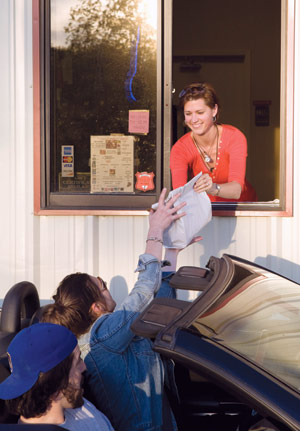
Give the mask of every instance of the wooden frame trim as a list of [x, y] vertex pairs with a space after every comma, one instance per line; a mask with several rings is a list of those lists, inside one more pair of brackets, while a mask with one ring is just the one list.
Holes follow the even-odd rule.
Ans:
[[41, 110], [40, 101], [40, 52], [39, 29], [39, 0], [32, 0], [32, 11], [33, 33], [32, 39], [33, 47], [33, 139], [34, 151], [33, 155], [34, 159], [34, 214], [38, 215], [40, 211], [40, 200], [41, 196], [40, 185], [40, 156], [41, 158], [40, 151], [40, 108]]
[[[284, 134], [285, 150], [281, 162], [285, 172], [285, 210], [244, 210], [240, 209], [234, 210], [221, 210], [213, 209], [213, 216], [239, 216], [264, 217], [268, 216], [277, 217], [288, 217], [293, 216], [293, 146], [294, 124], [294, 45], [295, 23], [295, 0], [283, 0], [282, 16], [285, 21], [285, 27], [286, 34], [282, 51], [285, 55], [283, 62], [282, 78], [281, 83], [282, 87], [281, 96], [285, 99], [284, 110], [281, 117], [284, 121], [285, 127]], [[34, 167], [34, 215], [59, 215], [63, 216], [78, 215], [86, 216], [87, 215], [148, 215], [148, 210], [115, 210], [69, 209], [41, 209], [41, 120], [40, 115], [41, 105], [40, 82], [40, 11], [39, 0], [32, 0], [33, 42], [33, 123]]]
[[285, 186], [286, 208], [287, 215], [292, 216], [293, 214], [293, 183], [294, 171], [293, 167], [294, 157], [294, 76], [295, 54], [295, 4], [294, 0], [287, 0], [287, 4], [286, 6], [287, 10], [286, 25], [287, 36], [286, 41], [286, 56], [284, 64], [286, 68], [285, 75], [286, 82], [285, 83], [286, 92], [285, 97], [285, 113], [284, 118], [286, 127], [285, 134], [285, 174], [286, 182]]

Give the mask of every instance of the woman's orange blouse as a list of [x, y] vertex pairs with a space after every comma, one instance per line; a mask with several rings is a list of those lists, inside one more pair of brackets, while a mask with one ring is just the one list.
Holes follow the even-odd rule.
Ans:
[[[238, 129], [230, 125], [222, 125], [222, 131], [218, 147], [218, 152], [215, 167], [212, 173], [207, 167], [194, 143], [190, 132], [186, 134], [178, 140], [172, 148], [170, 159], [170, 165], [172, 176], [172, 184], [174, 189], [186, 184], [189, 178], [195, 176], [200, 172], [209, 174], [214, 183], [220, 184], [236, 181], [242, 186], [242, 192], [238, 201], [248, 201], [252, 202], [258, 200], [254, 188], [245, 180], [247, 149], [247, 140], [243, 133]], [[236, 201], [236, 199], [228, 199], [216, 196], [208, 195], [211, 201]]]

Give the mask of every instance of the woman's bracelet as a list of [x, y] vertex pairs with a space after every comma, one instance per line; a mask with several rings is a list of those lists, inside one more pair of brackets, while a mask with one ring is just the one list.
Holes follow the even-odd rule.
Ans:
[[157, 242], [161, 242], [159, 243], [163, 244], [163, 242], [160, 238], [156, 237], [150, 237], [146, 239], [146, 242], [150, 241]]

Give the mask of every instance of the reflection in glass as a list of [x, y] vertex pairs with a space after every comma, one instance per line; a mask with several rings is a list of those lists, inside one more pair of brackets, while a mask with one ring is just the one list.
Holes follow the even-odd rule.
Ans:
[[[150, 114], [149, 123], [149, 134], [134, 134], [133, 175], [132, 182], [135, 183], [135, 172], [156, 172], [156, 130], [157, 46], [157, 0], [108, 0], [98, 1], [76, 0], [51, 0], [51, 110], [50, 114], [51, 130], [51, 191], [89, 193], [91, 160], [90, 146], [91, 136], [107, 136], [111, 134], [119, 134], [128, 135], [128, 122], [129, 110], [148, 110]], [[73, 163], [74, 177], [64, 177], [64, 160]], [[113, 163], [120, 163], [120, 157], [115, 161], [112, 156], [106, 160], [110, 174], [114, 168]], [[69, 145], [74, 154], [67, 159], [62, 151], [68, 150]], [[137, 193], [144, 192], [133, 189]]]
[[193, 327], [198, 329], [202, 333], [252, 361], [294, 387], [300, 390], [300, 294], [299, 285], [278, 276], [268, 274], [268, 279], [263, 276], [255, 279], [237, 288], [232, 290], [223, 297], [210, 309], [204, 315], [197, 318], [193, 323]]

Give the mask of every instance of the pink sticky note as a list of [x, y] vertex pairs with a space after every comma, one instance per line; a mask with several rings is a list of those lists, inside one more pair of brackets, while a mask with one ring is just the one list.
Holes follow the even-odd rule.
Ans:
[[129, 133], [148, 134], [149, 132], [149, 110], [129, 110], [129, 122], [128, 131]]

